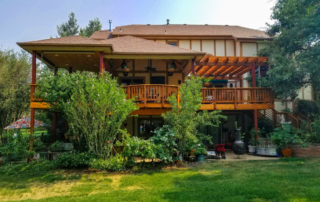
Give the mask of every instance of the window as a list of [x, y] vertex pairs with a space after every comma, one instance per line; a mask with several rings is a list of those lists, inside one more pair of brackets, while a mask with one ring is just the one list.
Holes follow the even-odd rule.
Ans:
[[268, 73], [269, 67], [267, 66], [261, 66], [260, 69], [260, 76], [262, 77], [266, 77], [267, 75], [267, 71]]
[[167, 44], [174, 46], [178, 46], [178, 42], [176, 41], [168, 41]]
[[138, 135], [139, 133], [138, 137], [145, 139], [152, 137], [153, 133], [154, 130], [158, 128], [163, 126], [163, 119], [159, 118], [139, 118], [138, 121], [138, 131], [139, 129]]

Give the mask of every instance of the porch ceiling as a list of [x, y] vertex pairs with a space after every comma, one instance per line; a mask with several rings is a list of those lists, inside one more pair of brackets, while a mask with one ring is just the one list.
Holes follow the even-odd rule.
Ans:
[[256, 66], [264, 66], [268, 65], [267, 62], [268, 57], [222, 57], [214, 56], [210, 54], [206, 54], [200, 61], [201, 62], [196, 62], [196, 66], [195, 69], [196, 75], [205, 77], [207, 78], [212, 77], [215, 79], [237, 79], [244, 74], [252, 70], [252, 66], [254, 61]]

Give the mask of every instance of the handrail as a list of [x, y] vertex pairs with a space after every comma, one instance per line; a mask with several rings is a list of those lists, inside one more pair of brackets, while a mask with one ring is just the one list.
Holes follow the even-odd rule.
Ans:
[[[236, 109], [238, 104], [273, 104], [274, 100], [273, 95], [271, 88], [265, 88], [257, 87], [253, 88], [247, 87], [244, 88], [240, 87], [234, 87], [232, 88], [202, 88], [201, 90], [203, 99], [202, 104], [212, 104], [215, 109], [217, 104], [234, 104]], [[133, 85], [123, 86], [128, 100], [135, 96], [135, 102], [142, 103], [145, 108], [148, 103], [158, 103], [163, 106], [168, 103], [168, 97], [174, 94], [176, 95], [180, 103], [179, 90], [179, 86], [174, 85], [152, 84], [142, 84], [138, 85]], [[31, 85], [31, 101], [36, 101], [33, 95], [37, 87], [36, 83]]]

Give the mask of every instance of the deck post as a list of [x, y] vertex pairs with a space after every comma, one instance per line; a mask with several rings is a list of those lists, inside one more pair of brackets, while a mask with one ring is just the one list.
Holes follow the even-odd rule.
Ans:
[[[53, 118], [52, 122], [53, 120], [52, 127], [52, 141], [55, 142], [56, 140], [56, 129], [57, 113], [55, 112], [53, 112]], [[55, 67], [54, 72], [54, 76], [56, 76], [58, 71], [58, 69], [59, 68]], [[69, 74], [70, 72], [70, 67], [69, 69]], [[72, 72], [72, 69], [71, 70]]]
[[102, 50], [100, 53], [100, 74], [102, 74], [104, 70], [104, 62], [103, 58], [104, 54]]
[[72, 67], [69, 67], [69, 74], [73, 73], [72, 72]]
[[195, 59], [192, 59], [191, 62], [192, 75], [195, 76]]
[[[36, 84], [36, 51], [32, 51], [32, 84]], [[34, 123], [35, 109], [33, 108], [31, 108], [31, 113], [30, 128], [30, 134], [31, 136], [34, 130]]]
[[[252, 87], [255, 88], [256, 88], [256, 75], [255, 73], [256, 63], [254, 60], [252, 63]], [[254, 109], [254, 127], [256, 132], [258, 132], [258, 122], [257, 113], [257, 109]], [[256, 100], [255, 93], [254, 94], [255, 90], [254, 88], [253, 90], [253, 97], [252, 101]]]

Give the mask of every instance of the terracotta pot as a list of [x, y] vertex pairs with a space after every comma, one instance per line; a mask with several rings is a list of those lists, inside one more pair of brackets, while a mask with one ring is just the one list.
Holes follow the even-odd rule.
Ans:
[[205, 87], [209, 87], [210, 85], [210, 83], [206, 82], [208, 83], [204, 83], [203, 86]]
[[197, 149], [193, 149], [191, 150], [190, 151], [190, 155], [194, 155], [193, 154], [196, 150]]
[[168, 71], [169, 72], [174, 72], [174, 69], [173, 68], [169, 68]]
[[123, 71], [125, 72], [129, 72], [131, 70], [128, 68], [124, 68]]
[[181, 165], [181, 160], [179, 160], [177, 161], [176, 162], [177, 165]]
[[287, 149], [283, 149], [282, 152], [283, 156], [286, 157], [291, 157], [292, 155], [292, 149], [290, 148], [285, 148]]

